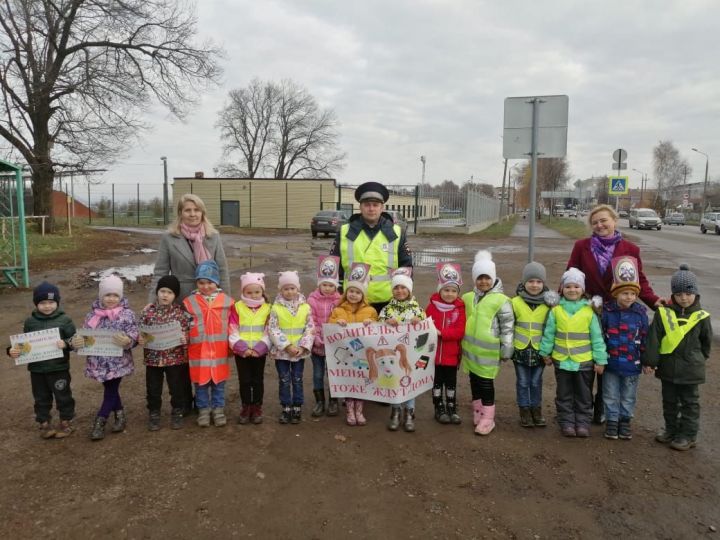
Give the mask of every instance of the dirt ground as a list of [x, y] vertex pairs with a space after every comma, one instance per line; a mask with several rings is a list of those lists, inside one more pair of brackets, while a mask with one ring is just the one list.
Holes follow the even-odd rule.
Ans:
[[[708, 367], [708, 383], [701, 388], [703, 413], [698, 448], [686, 453], [675, 452], [652, 440], [661, 422], [660, 383], [650, 376], [642, 378], [632, 442], [607, 441], [596, 426], [589, 440], [561, 438], [553, 422], [545, 429], [520, 428], [514, 394], [515, 375], [511, 365], [504, 366], [497, 380], [497, 429], [488, 437], [476, 437], [472, 430], [469, 387], [465, 376], [459, 377], [463, 419], [462, 426], [442, 426], [434, 422], [429, 394], [418, 399], [418, 431], [413, 434], [387, 432], [385, 422], [390, 410], [377, 405], [367, 406], [368, 426], [346, 427], [342, 417], [311, 419], [307, 402], [300, 426], [278, 425], [277, 377], [273, 365], [266, 365], [266, 422], [259, 426], [230, 424], [224, 428], [199, 429], [191, 417], [182, 431], [169, 430], [168, 403], [164, 408], [164, 428], [155, 434], [147, 431], [141, 351], [135, 350], [137, 372], [122, 382], [121, 393], [130, 418], [127, 431], [93, 444], [86, 435], [101, 399], [102, 385], [83, 377], [83, 360], [73, 355], [73, 390], [77, 403], [76, 434], [65, 440], [41, 441], [35, 429], [28, 372], [7, 359], [0, 364], [0, 478], [0, 530], [4, 538], [234, 538], [483, 538], [552, 539], [625, 537], [675, 539], [716, 537], [720, 522], [720, 436], [718, 379], [720, 354], [716, 347]], [[97, 291], [87, 274], [108, 267], [152, 263], [153, 256], [135, 250], [156, 247], [160, 236], [136, 233], [102, 232], [81, 253], [37, 261], [32, 266], [32, 284], [46, 278], [59, 284], [65, 309], [79, 325]], [[302, 272], [305, 293], [311, 290], [315, 255], [328, 252], [330, 239], [311, 240], [308, 234], [277, 233], [270, 235], [223, 235], [234, 281], [248, 268], [273, 276], [278, 269], [296, 269]], [[417, 254], [416, 296], [425, 303], [434, 287], [434, 262], [457, 259], [468, 271], [475, 249], [492, 246], [505, 289], [513, 293], [525, 260], [525, 242], [519, 239], [484, 242], [463, 237], [411, 237], [411, 246]], [[0, 295], [0, 335], [18, 333], [32, 306], [29, 291], [4, 291]], [[572, 247], [571, 240], [537, 240], [537, 258], [548, 266], [549, 279], [556, 284]], [[547, 370], [544, 379], [544, 411], [549, 420], [554, 417], [554, 376]], [[227, 409], [234, 418], [240, 409], [235, 367], [227, 392]], [[142, 280], [126, 289], [133, 308], [143, 307], [147, 293]], [[646, 258], [646, 271], [657, 276], [668, 272]], [[305, 365], [305, 390], [311, 396], [311, 365]], [[670, 278], [653, 286], [666, 295]]]

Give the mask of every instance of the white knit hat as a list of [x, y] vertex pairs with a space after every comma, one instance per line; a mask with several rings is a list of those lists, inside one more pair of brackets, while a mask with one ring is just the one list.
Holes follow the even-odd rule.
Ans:
[[492, 254], [487, 250], [479, 250], [476, 254], [472, 268], [472, 272], [473, 281], [476, 281], [479, 276], [486, 275], [490, 277], [493, 283], [496, 281], [496, 266], [492, 259]]
[[100, 280], [99, 287], [99, 298], [102, 300], [103, 297], [108, 294], [117, 294], [121, 299], [123, 296], [123, 283], [122, 279], [118, 276], [114, 274], [110, 274]]
[[402, 267], [395, 270], [392, 275], [391, 286], [393, 290], [396, 286], [401, 285], [405, 287], [412, 293], [413, 289], [412, 270], [413, 269], [409, 268]]
[[568, 284], [575, 284], [580, 286], [585, 291], [585, 274], [580, 270], [574, 267], [570, 267], [567, 271], [563, 273], [561, 280], [561, 287], [564, 287]]

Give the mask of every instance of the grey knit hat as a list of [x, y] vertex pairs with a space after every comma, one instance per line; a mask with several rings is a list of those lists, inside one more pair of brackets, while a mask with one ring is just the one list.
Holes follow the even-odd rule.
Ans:
[[541, 263], [533, 261], [525, 265], [522, 275], [522, 284], [526, 283], [529, 279], [538, 279], [545, 283], [546, 281], [546, 269]]
[[695, 294], [699, 294], [697, 279], [694, 273], [690, 271], [690, 267], [684, 263], [679, 266], [679, 270], [674, 273], [671, 279], [671, 288], [672, 294], [684, 293]]

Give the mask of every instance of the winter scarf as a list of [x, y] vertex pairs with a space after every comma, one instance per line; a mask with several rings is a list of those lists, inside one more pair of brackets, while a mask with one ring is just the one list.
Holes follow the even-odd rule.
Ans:
[[204, 261], [210, 260], [210, 256], [204, 245], [203, 241], [206, 235], [204, 225], [191, 226], [181, 223], [180, 225], [181, 233], [191, 244], [196, 264], [199, 264]]
[[545, 286], [543, 287], [543, 291], [537, 295], [532, 295], [527, 292], [523, 283], [518, 285], [516, 291], [516, 295], [520, 296], [528, 305], [540, 305], [545, 303], [545, 293], [549, 289]]
[[92, 316], [87, 323], [88, 327], [93, 329], [97, 327], [102, 318], [107, 318], [112, 321], [114, 321], [118, 319], [120, 313], [124, 308], [121, 304], [116, 307], [111, 309], [106, 309], [99, 307], [94, 308]]
[[432, 300], [432, 303], [438, 311], [443, 312], [441, 313], [449, 312], [456, 308], [455, 303], [447, 303], [442, 300]]
[[594, 234], [591, 237], [591, 251], [596, 262], [601, 276], [604, 274], [613, 256], [616, 246], [622, 239], [622, 235], [617, 230], [611, 237], [601, 237]]
[[261, 306], [265, 303], [265, 299], [262, 297], [258, 299], [251, 299], [245, 296], [246, 295], [241, 295], [241, 301], [246, 304], [249, 308], [255, 309], [260, 307]]

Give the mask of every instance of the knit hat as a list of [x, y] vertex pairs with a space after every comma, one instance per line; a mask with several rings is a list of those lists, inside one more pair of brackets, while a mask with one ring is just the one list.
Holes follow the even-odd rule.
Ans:
[[44, 281], [33, 289], [33, 303], [37, 306], [42, 301], [48, 300], [53, 301], [59, 304], [60, 302], [60, 293], [58, 287], [45, 281]]
[[259, 285], [262, 289], [264, 293], [265, 290], [265, 284], [264, 280], [265, 274], [261, 273], [255, 273], [247, 272], [240, 276], [241, 294], [245, 287], [249, 285]]
[[522, 283], [524, 284], [531, 279], [537, 279], [545, 283], [546, 281], [546, 269], [541, 263], [533, 261], [525, 265], [522, 275]]
[[109, 294], [117, 294], [121, 299], [123, 296], [123, 282], [121, 278], [113, 273], [99, 280], [99, 297], [100, 299]]
[[614, 257], [611, 261], [613, 276], [613, 283], [610, 291], [612, 296], [616, 298], [623, 290], [633, 290], [636, 294], [640, 294], [640, 289], [638, 265], [637, 258], [630, 256]]
[[206, 260], [197, 265], [195, 273], [195, 280], [205, 279], [213, 282], [220, 287], [220, 275], [219, 268], [216, 262], [212, 260]]
[[339, 284], [339, 271], [340, 259], [336, 256], [323, 255], [323, 256], [318, 257], [317, 276], [317, 282], [318, 286], [323, 283], [331, 283], [337, 287]]
[[462, 283], [462, 278], [460, 265], [458, 263], [442, 262], [436, 263], [436, 268], [438, 279], [437, 292], [438, 291], [447, 286], [453, 286], [460, 290]]
[[697, 279], [694, 273], [690, 271], [690, 267], [684, 263], [679, 266], [679, 270], [674, 273], [671, 279], [671, 290], [672, 294], [684, 293], [695, 294], [699, 294], [699, 291], [697, 283]]
[[180, 283], [177, 277], [173, 275], [167, 275], [160, 278], [157, 283], [156, 290], [156, 294], [162, 288], [166, 288], [171, 290], [174, 294], [176, 299], [180, 296]]
[[479, 276], [486, 275], [490, 277], [493, 283], [496, 281], [496, 266], [492, 259], [492, 254], [487, 250], [480, 250], [476, 253], [472, 270], [473, 281], [477, 280]]
[[561, 288], [569, 284], [573, 284], [578, 285], [585, 291], [585, 274], [581, 271], [574, 267], [570, 267], [567, 271], [563, 273], [561, 280]]
[[406, 267], [402, 267], [395, 270], [392, 274], [391, 287], [393, 290], [396, 286], [401, 285], [405, 287], [412, 293], [413, 289], [412, 268]]
[[300, 282], [298, 273], [295, 271], [286, 271], [278, 273], [278, 289], [282, 289], [286, 285], [293, 285], [299, 289], [300, 289]]
[[370, 265], [363, 263], [353, 262], [350, 269], [347, 279], [347, 284], [345, 288], [346, 290], [350, 287], [355, 287], [362, 291], [365, 295], [367, 291], [370, 274]]

